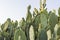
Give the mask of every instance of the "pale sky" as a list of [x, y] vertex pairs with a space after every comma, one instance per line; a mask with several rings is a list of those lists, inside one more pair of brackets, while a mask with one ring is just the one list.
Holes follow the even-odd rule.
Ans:
[[[16, 20], [20, 21], [22, 17], [26, 18], [27, 6], [30, 5], [31, 5], [31, 13], [33, 9], [36, 8], [39, 10], [40, 6], [39, 4], [40, 0], [0, 0], [0, 23], [4, 23], [5, 22], [7, 18], [11, 18], [12, 20]], [[60, 0], [47, 0], [47, 6], [45, 7], [47, 7], [49, 11], [53, 9], [57, 9], [56, 10], [60, 7]]]

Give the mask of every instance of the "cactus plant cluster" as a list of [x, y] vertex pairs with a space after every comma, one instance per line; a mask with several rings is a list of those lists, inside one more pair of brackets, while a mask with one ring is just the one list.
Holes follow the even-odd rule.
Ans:
[[[50, 11], [49, 13], [47, 10], [47, 8], [44, 8], [42, 12], [39, 10], [38, 11], [35, 7], [33, 13], [30, 12], [31, 6], [30, 4], [27, 8], [27, 14], [26, 18], [21, 18], [23, 19], [19, 21], [21, 22], [16, 21], [18, 20], [14, 21], [9, 18], [2, 24], [0, 26], [0, 40], [59, 40], [60, 39], [60, 7], [58, 10], [58, 14], [59, 16], [57, 16], [55, 12]], [[50, 30], [51, 32], [51, 39], [48, 39], [47, 31]], [[47, 0], [45, 0], [45, 1], [46, 1]], [[45, 3], [45, 2], [44, 1], [44, 3]], [[44, 5], [44, 7], [45, 7], [45, 6]], [[42, 10], [42, 9], [41, 8], [41, 10]], [[59, 26], [56, 26], [57, 25]]]

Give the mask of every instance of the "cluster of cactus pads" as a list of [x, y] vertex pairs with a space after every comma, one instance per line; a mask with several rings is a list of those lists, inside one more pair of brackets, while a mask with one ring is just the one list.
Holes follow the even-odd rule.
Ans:
[[[0, 26], [0, 40], [55, 40], [59, 40], [60, 38], [60, 7], [58, 10], [58, 17], [55, 12], [54, 10], [54, 12], [50, 11], [48, 13], [47, 9], [44, 9], [41, 13], [39, 9], [38, 11], [35, 7], [33, 13], [30, 12], [31, 6], [30, 4], [27, 8], [27, 14], [26, 18], [27, 19], [23, 18], [22, 19], [20, 22], [16, 21], [18, 20], [14, 21], [9, 18], [2, 24]], [[49, 39], [48, 34], [47, 36], [47, 31], [51, 30], [49, 31], [51, 31], [51, 38]]]

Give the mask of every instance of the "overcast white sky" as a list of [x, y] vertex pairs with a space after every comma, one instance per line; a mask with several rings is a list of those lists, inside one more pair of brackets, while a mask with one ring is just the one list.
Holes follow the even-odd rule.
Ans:
[[[31, 11], [35, 8], [39, 9], [39, 5], [40, 7], [39, 2], [41, 0], [0, 0], [0, 23], [4, 23], [5, 22], [7, 18], [11, 18], [13, 20], [18, 20], [19, 21], [23, 16], [25, 19], [26, 16], [26, 12], [28, 4], [29, 5], [31, 5], [32, 9], [31, 7]], [[47, 10], [58, 9], [60, 6], [60, 0], [47, 0], [47, 6], [45, 6], [49, 9]]]

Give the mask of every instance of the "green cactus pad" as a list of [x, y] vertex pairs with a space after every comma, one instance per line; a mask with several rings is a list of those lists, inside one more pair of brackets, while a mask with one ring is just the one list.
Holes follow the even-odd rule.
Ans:
[[43, 28], [46, 28], [47, 24], [47, 20], [48, 22], [46, 14], [42, 13], [41, 14], [41, 18], [40, 16], [41, 22], [41, 24]]
[[53, 13], [51, 13], [49, 17], [49, 24], [52, 26], [50, 28], [53, 34], [53, 32], [54, 28], [57, 23], [58, 23], [58, 19], [57, 15], [56, 15]]
[[15, 32], [14, 36], [14, 40], [26, 40], [26, 38], [25, 34], [21, 29], [17, 29]]

